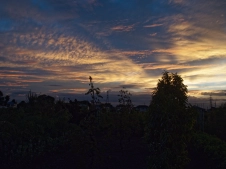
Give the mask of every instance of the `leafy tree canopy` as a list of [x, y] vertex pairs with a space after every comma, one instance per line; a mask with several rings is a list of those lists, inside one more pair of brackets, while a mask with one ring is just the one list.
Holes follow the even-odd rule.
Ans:
[[10, 96], [9, 95], [3, 96], [3, 92], [1, 90], [0, 92], [0, 106], [6, 106], [9, 100], [10, 100]]
[[183, 79], [176, 73], [170, 73], [166, 71], [164, 71], [163, 74], [162, 79], [159, 79], [157, 86], [154, 90], [152, 94], [152, 103], [156, 104], [158, 103], [162, 103], [162, 102], [164, 98], [171, 99], [176, 103], [178, 103], [183, 106], [184, 106], [187, 104], [188, 98], [187, 94], [188, 90], [187, 91], [187, 86], [183, 84]]
[[118, 95], [119, 99], [118, 98], [119, 105], [121, 105], [125, 106], [129, 108], [132, 108], [133, 106], [131, 98], [131, 95], [132, 97], [131, 92], [130, 94], [127, 90], [126, 91], [124, 87], [123, 90], [120, 90]]
[[150, 105], [150, 116], [148, 120], [147, 133], [147, 140], [150, 144], [150, 150], [153, 156], [150, 159], [150, 168], [156, 169], [160, 168], [171, 169], [181, 169], [185, 166], [188, 161], [187, 155], [186, 144], [190, 137], [191, 130], [193, 125], [193, 117], [192, 112], [189, 108], [187, 92], [187, 86], [183, 84], [183, 79], [179, 75], [165, 71], [164, 70], [162, 77], [158, 82], [157, 86], [154, 90], [152, 94], [152, 101]]

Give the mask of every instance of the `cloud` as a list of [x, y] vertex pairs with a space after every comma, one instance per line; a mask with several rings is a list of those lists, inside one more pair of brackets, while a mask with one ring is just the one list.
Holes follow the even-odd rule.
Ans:
[[67, 20], [73, 19], [79, 17], [79, 13], [81, 9], [87, 11], [92, 11], [95, 6], [97, 6], [102, 5], [95, 0], [66, 0], [62, 1], [44, 0], [34, 0], [30, 1], [26, 0], [20, 0], [20, 7], [18, 7], [17, 1], [13, 0], [5, 2], [4, 3], [4, 7], [3, 9], [7, 16], [16, 20], [27, 22], [27, 23], [33, 21], [41, 24], [46, 24]]
[[142, 65], [143, 68], [147, 70], [159, 69], [172, 71], [173, 70], [177, 70], [194, 69], [192, 70], [197, 69], [209, 68], [212, 66], [204, 65], [200, 66], [200, 65], [193, 66], [191, 65], [175, 64], [159, 64], [155, 63], [157, 64], [139, 64]]
[[162, 26], [164, 24], [153, 24], [151, 25], [146, 25], [143, 27], [147, 28], [150, 28]]
[[202, 59], [190, 60], [192, 61], [185, 62], [190, 65], [195, 65], [193, 66], [198, 65], [211, 65], [211, 66], [224, 64], [226, 61], [226, 57], [221, 57], [223, 56], [219, 57], [215, 56], [212, 57], [211, 55], [210, 57]]
[[62, 87], [62, 85], [58, 85], [57, 85], [52, 84], [48, 86], [52, 87]]
[[[222, 18], [215, 15], [198, 12], [197, 13], [194, 18], [190, 19], [185, 16], [175, 16], [175, 20], [169, 27], [168, 32], [171, 33], [172, 38], [174, 45], [173, 49], [171, 53], [178, 56], [178, 60], [192, 59], [196, 59], [198, 58], [202, 59], [214, 56], [226, 56], [226, 52], [225, 47], [222, 45], [226, 38], [225, 32], [221, 30], [221, 24], [217, 24], [216, 17], [219, 23], [224, 22]], [[198, 2], [193, 10], [195, 11], [197, 10], [204, 11], [199, 9], [200, 5]], [[175, 21], [182, 17], [185, 20], [179, 21]], [[204, 5], [207, 9], [211, 7]], [[208, 6], [210, 4], [208, 0]], [[190, 14], [193, 11], [189, 11]], [[214, 24], [209, 24], [212, 22]]]
[[67, 89], [61, 88], [63, 89], [53, 90], [49, 90], [49, 92], [56, 93], [68, 93], [69, 95], [69, 93], [73, 94], [80, 93], [84, 93], [84, 95], [86, 91], [87, 93], [87, 89], [85, 88], [65, 88]]
[[111, 28], [112, 31], [125, 32], [126, 32], [130, 31], [134, 29], [134, 25], [130, 25], [126, 26], [122, 25], [117, 25], [119, 26], [115, 26]]
[[[158, 79], [164, 69], [181, 74], [190, 90], [211, 90], [215, 89], [223, 90], [226, 83], [224, 79], [226, 72], [225, 62], [226, 52], [225, 43], [226, 39], [225, 30], [225, 1], [221, 0], [217, 2], [208, 0], [192, 1], [179, 0], [159, 1], [109, 1], [87, 0], [67, 0], [61, 1], [45, 0], [21, 0], [19, 8], [17, 0], [3, 1], [0, 10], [1, 19], [0, 24], [0, 72], [2, 88], [12, 91], [18, 86], [24, 89], [37, 87], [45, 91], [55, 90], [62, 88], [61, 93], [74, 92], [74, 88], [78, 87], [81, 92], [90, 75], [94, 78], [96, 83], [104, 89], [127, 85], [132, 91], [141, 92], [156, 85]], [[195, 96], [205, 97], [199, 91]], [[62, 86], [49, 86], [49, 84], [58, 84]]]
[[153, 34], [149, 34], [151, 37], [152, 35], [152, 37], [157, 35], [157, 33], [151, 33]]
[[134, 88], [137, 89], [135, 88], [140, 88], [141, 86], [141, 84], [123, 84], [125, 85], [120, 85], [114, 88], [117, 89], [121, 89], [125, 88], [125, 90]]
[[219, 91], [205, 92], [201, 92], [201, 95], [208, 96], [224, 96], [225, 98], [226, 94], [226, 90], [221, 90], [223, 91]]
[[[114, 81], [125, 83], [135, 82], [137, 78], [141, 78], [145, 76], [145, 72], [139, 66], [135, 64], [124, 54], [109, 53], [101, 50], [94, 44], [76, 37], [66, 36], [61, 34], [57, 35], [52, 32], [47, 33], [47, 32], [41, 30], [33, 33], [24, 33], [9, 35], [17, 41], [6, 40], [4, 43], [8, 43], [7, 47], [5, 47], [1, 54], [3, 62], [2, 65], [9, 68], [18, 67], [24, 67], [23, 76], [36, 77], [40, 78], [37, 82], [45, 81], [51, 79], [72, 80], [77, 80], [81, 82], [87, 82], [86, 78], [90, 75], [95, 76], [98, 83], [104, 83]], [[21, 81], [21, 75], [17, 73], [18, 74], [14, 74], [14, 78], [19, 78]], [[32, 73], [28, 75], [28, 71], [32, 71], [35, 72], [35, 69], [38, 70], [36, 74]], [[9, 73], [5, 72], [9, 78]], [[20, 45], [21, 44], [26, 44], [26, 46]], [[38, 71], [42, 69], [42, 72]]]
[[184, 3], [184, 0], [169, 0], [169, 3], [173, 3], [180, 4]]
[[[200, 3], [192, 1], [181, 1], [183, 12], [180, 14], [174, 14], [158, 20], [157, 22], [163, 24], [168, 32], [168, 38], [167, 42], [171, 44], [167, 47], [161, 46], [156, 49], [152, 50], [151, 56], [158, 54], [160, 57], [157, 63], [153, 62], [149, 63], [139, 63], [145, 70], [153, 70], [164, 69], [172, 71], [177, 71], [184, 79], [185, 85], [186, 83], [191, 90], [197, 89], [204, 90], [223, 89], [226, 82], [223, 77], [226, 75], [225, 63], [226, 55], [226, 49], [224, 45], [226, 38], [224, 29], [225, 25], [225, 22], [221, 15], [226, 12], [219, 6], [224, 6], [222, 0], [215, 4], [208, 0], [202, 7]], [[212, 11], [211, 15], [202, 11]], [[173, 62], [169, 57], [174, 56], [175, 60]], [[166, 59], [160, 59], [164, 54]], [[192, 15], [192, 13], [196, 13], [196, 15]]]

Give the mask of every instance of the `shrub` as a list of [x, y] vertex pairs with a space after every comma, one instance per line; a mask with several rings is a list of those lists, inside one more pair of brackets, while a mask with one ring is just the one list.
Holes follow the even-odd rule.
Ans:
[[221, 169], [225, 169], [226, 167], [226, 142], [214, 136], [204, 133], [198, 132], [200, 133], [194, 133], [192, 140], [192, 143], [195, 148], [199, 151], [203, 152], [204, 154], [208, 156], [208, 157], [212, 162], [213, 166], [210, 167], [212, 168]]

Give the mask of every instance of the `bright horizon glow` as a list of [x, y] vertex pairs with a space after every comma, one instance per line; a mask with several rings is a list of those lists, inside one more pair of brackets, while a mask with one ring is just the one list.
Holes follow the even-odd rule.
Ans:
[[[155, 87], [164, 70], [181, 75], [184, 80], [184, 84], [188, 86], [189, 94], [191, 101], [207, 102], [210, 95], [219, 102], [226, 101], [225, 92], [226, 78], [226, 2], [222, 0], [217, 1], [205, 0], [167, 0], [153, 1], [123, 0], [119, 1], [111, 0], [94, 0], [90, 1], [70, 0], [55, 2], [48, 0], [35, 0], [29, 1], [21, 0], [19, 8], [16, 1], [5, 1], [0, 8], [0, 55], [0, 84], [2, 92], [18, 100], [25, 100], [24, 95], [30, 90], [47, 94], [57, 97], [77, 97], [77, 99], [90, 99], [82, 95], [88, 90], [89, 76], [93, 77], [95, 85], [105, 92], [110, 89], [116, 94], [125, 85], [129, 91], [134, 94], [136, 104], [141, 104], [150, 99], [151, 89]], [[114, 96], [114, 102], [118, 99]]]

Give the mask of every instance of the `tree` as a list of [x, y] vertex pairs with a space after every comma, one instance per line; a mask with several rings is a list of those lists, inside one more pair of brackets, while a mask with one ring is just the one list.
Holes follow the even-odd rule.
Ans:
[[0, 106], [6, 106], [9, 100], [10, 100], [10, 96], [9, 95], [3, 96], [3, 94], [1, 90], [0, 92]]
[[89, 77], [90, 83], [89, 84], [90, 88], [87, 93], [84, 94], [86, 95], [90, 94], [92, 99], [91, 102], [93, 106], [97, 105], [99, 103], [100, 103], [99, 97], [100, 98], [104, 98], [100, 95], [101, 92], [99, 88], [94, 88], [94, 85], [92, 81], [92, 77], [90, 75]]
[[116, 122], [114, 125], [115, 129], [120, 141], [120, 148], [122, 152], [123, 150], [123, 140], [126, 139], [130, 139], [130, 137], [132, 133], [132, 131], [130, 127], [130, 113], [132, 109], [133, 105], [130, 96], [131, 98], [131, 94], [124, 88], [123, 89], [119, 91], [119, 96], [118, 94], [119, 99], [118, 100], [119, 104], [116, 108], [118, 109], [118, 114], [115, 116], [117, 117]]
[[26, 94], [26, 98], [28, 102], [28, 103], [33, 105], [37, 100], [37, 96], [38, 97], [36, 93], [31, 91], [31, 90]]
[[131, 98], [131, 94], [126, 90], [125, 89], [124, 87], [122, 91], [121, 89], [119, 92], [119, 96], [118, 94], [119, 100], [118, 98], [119, 105], [121, 105], [126, 108], [130, 110], [133, 106], [132, 102], [130, 96]]
[[186, 106], [188, 101], [188, 97], [187, 95], [188, 89], [187, 91], [187, 86], [183, 84], [183, 79], [178, 75], [173, 73], [169, 74], [171, 73], [165, 71], [163, 74], [162, 79], [158, 82], [157, 86], [154, 90], [152, 94], [152, 103], [157, 103], [155, 104], [161, 103], [162, 99], [163, 99], [162, 96], [164, 95], [168, 97], [174, 101], [175, 102], [182, 106]]
[[150, 145], [150, 150], [152, 154], [149, 161], [150, 163], [150, 168], [155, 169], [161, 168], [162, 169], [180, 169], [184, 168], [188, 161], [187, 155], [186, 144], [189, 139], [192, 128], [194, 122], [191, 109], [188, 103], [187, 86], [183, 84], [183, 79], [178, 74], [170, 73], [164, 70], [163, 74], [162, 79], [159, 80], [157, 86], [154, 90], [152, 94], [152, 101], [150, 105], [150, 115], [148, 120], [147, 133], [147, 139]]
[[92, 99], [91, 101], [92, 107], [91, 106], [92, 111], [90, 111], [95, 113], [95, 115], [92, 113], [80, 123], [80, 126], [88, 133], [90, 140], [89, 150], [90, 156], [90, 168], [93, 168], [94, 161], [95, 157], [96, 149], [97, 149], [96, 145], [96, 141], [94, 133], [96, 132], [98, 123], [99, 121], [99, 117], [97, 121], [97, 118], [96, 118], [99, 113], [97, 109], [96, 108], [97, 105], [101, 103], [100, 102], [99, 98], [103, 98], [100, 94], [101, 92], [99, 88], [94, 88], [94, 84], [93, 83], [92, 78], [93, 77], [89, 76], [90, 83], [89, 84], [90, 88], [87, 93], [84, 94], [86, 95], [90, 94]]
[[119, 91], [118, 97], [120, 98], [118, 100], [119, 104], [126, 106], [130, 106], [131, 107], [132, 106], [132, 102], [130, 97], [133, 95], [126, 90], [125, 90], [124, 86], [123, 89]]

